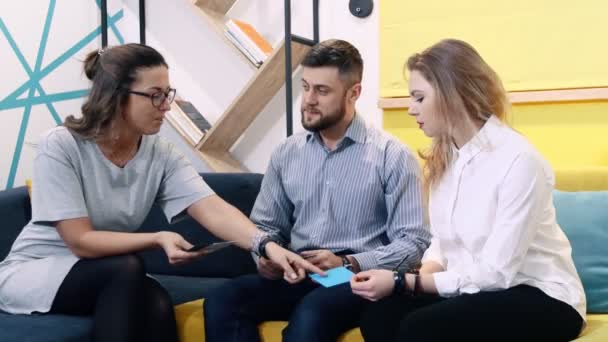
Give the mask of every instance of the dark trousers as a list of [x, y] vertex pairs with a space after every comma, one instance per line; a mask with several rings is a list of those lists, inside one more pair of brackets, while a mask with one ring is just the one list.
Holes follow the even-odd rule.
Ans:
[[583, 320], [576, 310], [569, 305], [550, 297], [538, 289], [530, 286], [520, 285], [507, 290], [463, 295], [447, 299], [428, 295], [413, 297], [406, 296], [388, 297], [369, 306], [367, 311], [362, 315], [361, 328], [365, 341], [406, 341], [410, 342], [427, 341], [528, 341], [532, 340], [549, 341], [569, 341], [575, 339], [580, 332]]
[[357, 326], [361, 313], [368, 302], [360, 297], [353, 294], [349, 283], [327, 288], [323, 287], [307, 279], [297, 284], [292, 285], [283, 280], [269, 280], [257, 275], [246, 275], [232, 280], [214, 291], [204, 300], [204, 312], [206, 341], [213, 342], [260, 341], [257, 325], [263, 321], [288, 320], [289, 324], [283, 331], [283, 341], [334, 341], [345, 331]]
[[137, 255], [123, 255], [93, 259], [84, 259], [77, 262], [66, 276], [57, 293], [49, 313], [76, 315], [93, 315], [92, 342], [114, 342], [153, 341], [174, 342], [178, 340], [174, 311], [171, 299], [166, 290], [153, 279], [147, 277], [143, 262]]

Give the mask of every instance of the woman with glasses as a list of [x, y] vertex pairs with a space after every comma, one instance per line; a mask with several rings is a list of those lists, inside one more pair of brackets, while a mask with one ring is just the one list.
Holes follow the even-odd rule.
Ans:
[[77, 315], [93, 315], [93, 341], [177, 341], [176, 324], [172, 304], [168, 293], [154, 279], [147, 277], [142, 260], [134, 254], [144, 249], [163, 248], [171, 264], [185, 263], [201, 256], [200, 252], [187, 252], [192, 245], [176, 233], [164, 231], [156, 233], [133, 233], [141, 224], [155, 201], [161, 206], [169, 220], [184, 211], [220, 238], [234, 241], [241, 247], [263, 253], [282, 267], [289, 282], [297, 282], [305, 277], [304, 271], [323, 272], [297, 255], [268, 240], [244, 215], [214, 194], [182, 154], [172, 145], [157, 135], [176, 90], [170, 87], [167, 62], [156, 50], [140, 44], [129, 44], [93, 52], [86, 57], [84, 71], [93, 84], [80, 117], [68, 116], [63, 126], [52, 129], [41, 138], [35, 160], [32, 195], [32, 218], [16, 240], [8, 256], [0, 265], [0, 309], [13, 314], [50, 313]]

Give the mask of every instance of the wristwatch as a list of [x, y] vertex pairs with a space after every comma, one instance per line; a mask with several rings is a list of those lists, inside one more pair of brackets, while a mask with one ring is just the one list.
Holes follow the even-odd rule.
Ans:
[[342, 266], [349, 270], [353, 271], [353, 266], [350, 260], [347, 256], [343, 256], [341, 257], [342, 261]]
[[406, 292], [405, 283], [405, 279], [404, 274], [396, 270], [393, 271], [394, 286], [392, 294], [395, 295], [400, 295]]
[[266, 236], [262, 238], [257, 247], [257, 250], [254, 250], [254, 253], [261, 257], [268, 259], [268, 257], [266, 253], [266, 245], [270, 242], [274, 242], [280, 246], [284, 246], [283, 245], [282, 241], [275, 236], [271, 235], [266, 235]]

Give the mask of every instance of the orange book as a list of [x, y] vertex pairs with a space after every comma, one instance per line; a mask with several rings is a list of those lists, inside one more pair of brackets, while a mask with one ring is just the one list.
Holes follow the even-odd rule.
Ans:
[[247, 36], [262, 52], [268, 56], [273, 51], [272, 47], [267, 40], [258, 33], [253, 26], [249, 24], [239, 20], [231, 19], [242, 32], [247, 35]]

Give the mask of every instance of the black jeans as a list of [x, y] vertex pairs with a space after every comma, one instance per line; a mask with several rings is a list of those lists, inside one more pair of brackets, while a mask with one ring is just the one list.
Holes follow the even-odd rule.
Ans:
[[576, 310], [567, 304], [548, 296], [537, 288], [524, 285], [520, 285], [507, 290], [460, 295], [452, 298], [444, 298], [428, 295], [412, 297], [407, 296], [389, 297], [371, 305], [361, 319], [361, 331], [366, 341], [406, 341], [410, 342], [451, 340], [458, 341], [569, 341], [575, 339], [581, 331], [583, 320]]
[[125, 341], [158, 341], [177, 342], [176, 322], [172, 302], [166, 290], [153, 279], [146, 276], [143, 261], [135, 255], [125, 255], [91, 259], [84, 259], [77, 262], [70, 271], [59, 288], [49, 313], [56, 313], [72, 315], [93, 315], [93, 328], [92, 335], [93, 341], [106, 341], [110, 342]]
[[313, 341], [317, 342], [330, 341], [334, 342], [342, 333], [356, 326], [359, 322], [360, 314], [368, 302], [360, 297], [353, 294], [349, 283], [325, 288], [307, 279], [297, 284], [292, 285], [283, 280], [269, 280], [257, 275], [247, 275], [232, 280], [214, 291], [204, 300], [205, 333], [207, 342], [229, 342], [244, 341], [251, 342], [260, 341], [257, 325], [263, 321], [289, 320], [289, 324], [283, 331], [283, 341]]

